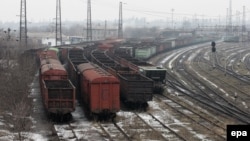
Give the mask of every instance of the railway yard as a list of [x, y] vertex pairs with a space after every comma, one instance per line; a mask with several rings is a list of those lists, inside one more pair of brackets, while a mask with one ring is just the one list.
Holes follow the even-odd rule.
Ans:
[[249, 10], [250, 0], [231, 2], [234, 0], [220, 1], [176, 1], [156, 0], [139, 1], [125, 0], [121, 1], [111, 0], [104, 1], [98, 0], [65, 1], [57, 0], [31, 1], [21, 0], [17, 3], [2, 0], [0, 27], [0, 141], [246, 141], [250, 141], [250, 37]]
[[[121, 101], [120, 110], [115, 109], [116, 117], [107, 119], [91, 118], [84, 102], [77, 100], [73, 111], [66, 120], [55, 121], [50, 119], [46, 114], [47, 109], [44, 107], [40, 88], [39, 79], [40, 75], [38, 70], [30, 87], [30, 96], [33, 100], [33, 112], [31, 116], [33, 126], [31, 131], [21, 133], [24, 137], [30, 140], [70, 140], [74, 141], [83, 140], [162, 140], [177, 141], [181, 140], [192, 141], [207, 140], [222, 141], [226, 140], [227, 135], [226, 130], [227, 125], [238, 124], [249, 124], [250, 120], [250, 95], [249, 91], [250, 77], [250, 51], [248, 42], [236, 43], [232, 43], [217, 41], [216, 52], [211, 53], [211, 43], [207, 42], [194, 45], [190, 45], [160, 53], [146, 60], [155, 66], [159, 66], [166, 71], [165, 79], [157, 80], [162, 82], [163, 91], [151, 91], [145, 88], [155, 87], [151, 84], [151, 80], [140, 75], [135, 78], [142, 80], [133, 85], [139, 84], [135, 87], [147, 95], [143, 99], [136, 97], [136, 102], [141, 101], [148, 103], [145, 109], [145, 105], [134, 108], [127, 108], [131, 100], [128, 96], [132, 87], [128, 85], [120, 86], [121, 92], [121, 98], [126, 101]], [[91, 53], [87, 52], [87, 58], [120, 80], [121, 84], [125, 83], [124, 78], [133, 80], [128, 73], [124, 73], [119, 65], [127, 64], [130, 69], [135, 70], [140, 70], [142, 68], [134, 68], [128, 63], [120, 62], [122, 59], [109, 52], [92, 48]], [[0, 129], [0, 140], [7, 140], [14, 137], [6, 131]], [[76, 88], [77, 93], [77, 85], [72, 78], [69, 73], [72, 83]], [[4, 127], [4, 121], [0, 118], [0, 127]], [[77, 58], [74, 58], [77, 63]]]

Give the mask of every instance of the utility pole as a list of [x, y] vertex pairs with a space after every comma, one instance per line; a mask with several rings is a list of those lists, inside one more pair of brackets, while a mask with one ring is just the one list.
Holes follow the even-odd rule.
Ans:
[[20, 28], [19, 43], [20, 47], [24, 47], [27, 48], [27, 19], [26, 15], [27, 17], [26, 12], [26, 0], [21, 0], [20, 15]]
[[245, 32], [246, 30], [246, 15], [245, 6], [243, 6], [243, 12], [242, 25], [242, 32]]
[[240, 11], [236, 11], [236, 17], [237, 19], [236, 24], [237, 22], [236, 26], [237, 32], [236, 30], [237, 34], [235, 35], [239, 36], [241, 31], [240, 30], [240, 26], [241, 28], [240, 23]]
[[173, 20], [174, 16], [174, 9], [171, 9], [172, 13], [172, 29], [174, 29], [174, 18]]
[[9, 28], [8, 27], [7, 31], [3, 31], [7, 34], [6, 37], [6, 38], [8, 42], [11, 38], [11, 34], [10, 36], [11, 29]]
[[104, 39], [106, 39], [107, 26], [107, 20], [105, 20], [105, 24], [104, 33]]
[[211, 47], [212, 53], [212, 65], [214, 69], [215, 67], [216, 53], [216, 46], [215, 48], [216, 44], [213, 40], [211, 43], [212, 49]]
[[[243, 41], [245, 41], [244, 31], [245, 33], [246, 31], [246, 15], [245, 6], [243, 6], [243, 14], [242, 21], [241, 34], [241, 43], [242, 45]], [[245, 47], [245, 44], [244, 45]]]
[[226, 23], [226, 38], [225, 36], [226, 40], [231, 40], [229, 39], [233, 36], [233, 32], [232, 19], [232, 0], [229, 0], [229, 8], [227, 8], [227, 12]]
[[91, 0], [88, 0], [87, 7], [87, 41], [92, 41], [92, 27], [91, 12]]
[[229, 12], [227, 13], [229, 13], [228, 17], [229, 19], [228, 23], [229, 29], [229, 33], [232, 33], [232, 0], [230, 0], [229, 5]]
[[119, 5], [119, 17], [118, 30], [118, 37], [119, 39], [123, 38], [123, 25], [122, 12], [122, 2], [120, 2]]
[[226, 24], [225, 22], [226, 26], [226, 37], [228, 37], [229, 31], [229, 27], [230, 29], [229, 24], [229, 8], [227, 8], [226, 11]]
[[57, 0], [56, 7], [56, 39], [55, 43], [56, 41], [56, 46], [61, 45], [62, 45], [62, 36], [61, 21], [61, 0]]

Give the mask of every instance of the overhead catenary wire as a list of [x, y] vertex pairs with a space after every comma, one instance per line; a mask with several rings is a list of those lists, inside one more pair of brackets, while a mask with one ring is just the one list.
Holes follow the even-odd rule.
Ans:
[[[134, 16], [138, 17], [144, 17], [149, 16], [162, 19], [162, 18], [166, 19], [167, 18], [171, 18], [171, 13], [172, 15], [171, 8], [167, 10], [170, 12], [164, 11], [159, 11], [153, 10], [147, 7], [143, 7], [143, 5], [138, 6], [128, 3], [123, 7], [124, 13], [129, 12], [138, 13], [138, 16], [136, 15]], [[189, 19], [187, 18], [193, 19], [194, 15], [196, 18], [197, 19], [222, 19], [222, 17], [226, 17], [226, 11], [224, 14], [214, 15], [201, 14], [193, 13], [183, 13], [175, 12], [174, 14], [176, 19], [182, 19], [184, 18]], [[117, 3], [112, 3], [108, 1], [92, 0], [92, 5], [104, 7], [108, 7], [106, 9], [108, 10], [116, 8], [117, 9], [118, 9], [117, 4], [120, 1], [117, 1]], [[232, 17], [236, 17], [240, 15], [234, 14], [232, 14]], [[245, 13], [250, 13], [250, 10], [246, 10]], [[238, 14], [243, 15], [243, 11]], [[86, 4], [86, 0], [81, 0], [79, 1], [84, 1]], [[126, 14], [123, 15], [126, 17]], [[118, 18], [119, 17], [115, 18], [118, 19]], [[143, 16], [144, 15], [146, 16]]]

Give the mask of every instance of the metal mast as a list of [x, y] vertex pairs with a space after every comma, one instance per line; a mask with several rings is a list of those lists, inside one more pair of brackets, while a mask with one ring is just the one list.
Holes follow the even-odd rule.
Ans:
[[246, 15], [245, 6], [243, 6], [243, 12], [242, 25], [242, 32], [245, 32], [246, 30]]
[[172, 13], [172, 28], [174, 31], [174, 9], [171, 9]]
[[122, 14], [122, 2], [120, 2], [119, 5], [119, 17], [118, 30], [118, 38], [123, 38], [123, 27]]
[[91, 12], [91, 0], [88, 0], [87, 9], [87, 41], [92, 41], [92, 27]]
[[61, 45], [62, 45], [62, 37], [61, 22], [61, 0], [57, 0], [56, 7], [56, 39], [55, 43], [56, 41], [56, 46]]
[[105, 19], [105, 23], [104, 34], [104, 39], [106, 39], [107, 26], [107, 21]]
[[25, 46], [23, 47], [27, 48], [27, 24], [26, 9], [26, 0], [21, 0], [20, 15], [20, 32], [19, 39], [20, 47]]
[[229, 29], [229, 33], [232, 33], [232, 0], [230, 0], [229, 5], [229, 13], [228, 17], [229, 19], [228, 23]]

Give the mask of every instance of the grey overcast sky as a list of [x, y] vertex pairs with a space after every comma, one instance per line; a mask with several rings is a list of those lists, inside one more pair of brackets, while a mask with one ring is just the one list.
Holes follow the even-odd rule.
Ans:
[[[119, 11], [119, 2], [121, 1], [124, 3], [123, 8], [123, 18], [135, 17], [142, 18], [147, 18], [147, 20], [156, 19], [166, 19], [171, 17], [172, 8], [174, 11], [174, 18], [180, 18], [187, 17], [191, 18], [195, 15], [204, 15], [203, 18], [215, 18], [220, 16], [225, 18], [226, 14], [226, 11], [229, 6], [229, 0], [91, 0], [92, 4], [92, 20], [98, 19], [101, 20], [113, 20], [118, 19]], [[26, 0], [27, 6], [27, 18], [29, 22], [48, 21], [52, 21], [56, 14], [56, 0]], [[86, 19], [87, 11], [87, 0], [61, 0], [62, 6], [62, 20], [78, 21], [82, 21]], [[0, 10], [0, 21], [4, 22], [11, 21], [19, 21], [20, 7], [20, 0], [0, 0], [1, 7]], [[232, 14], [235, 15], [236, 11], [243, 12], [243, 6], [246, 6], [246, 13], [248, 20], [250, 17], [250, 0], [232, 0]]]

